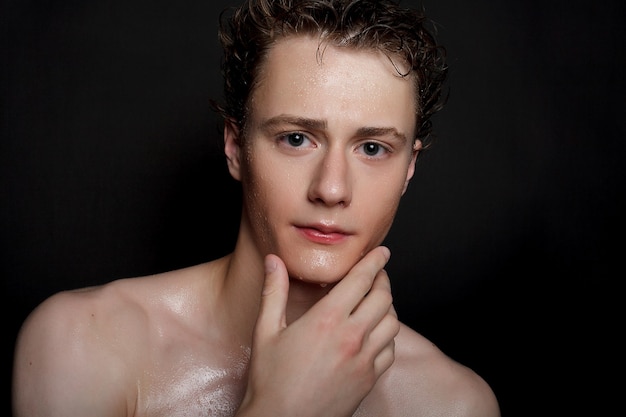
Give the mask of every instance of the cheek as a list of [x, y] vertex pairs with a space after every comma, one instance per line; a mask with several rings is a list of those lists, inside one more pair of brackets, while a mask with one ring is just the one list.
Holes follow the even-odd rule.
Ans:
[[373, 239], [378, 245], [385, 238], [391, 227], [396, 214], [400, 198], [398, 193], [398, 195], [389, 196], [389, 198], [379, 200], [378, 210], [371, 216], [375, 219], [378, 219], [378, 222], [372, 222]]
[[257, 199], [259, 205], [268, 209], [279, 209], [288, 205], [293, 198], [299, 191], [303, 185], [297, 182], [303, 176], [294, 174], [294, 168], [282, 165], [272, 160], [264, 160], [260, 158], [257, 158], [248, 160], [247, 170], [249, 179], [245, 185], [249, 188], [245, 191], [250, 194], [251, 204]]
[[[383, 185], [374, 189], [370, 187], [364, 187], [360, 193], [363, 196], [359, 203], [359, 207], [355, 211], [355, 215], [359, 217], [363, 228], [370, 232], [369, 245], [373, 247], [378, 245], [383, 241], [390, 229], [394, 220], [402, 194], [405, 175], [401, 180], [395, 179], [386, 183], [388, 185]], [[371, 197], [375, 195], [375, 200]]]
[[294, 210], [293, 204], [294, 198], [300, 187], [292, 176], [291, 171], [270, 162], [257, 158], [247, 158], [242, 181], [244, 196], [244, 203], [251, 223], [257, 237], [264, 241], [273, 240], [275, 229], [288, 214]]

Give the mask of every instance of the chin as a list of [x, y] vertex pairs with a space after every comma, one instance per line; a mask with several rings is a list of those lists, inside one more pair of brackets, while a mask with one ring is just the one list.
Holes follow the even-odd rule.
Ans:
[[307, 271], [305, 272], [295, 272], [289, 274], [290, 278], [296, 280], [306, 283], [310, 284], [323, 285], [332, 285], [340, 281], [346, 274], [337, 274], [331, 275], [327, 272], [315, 271]]
[[299, 255], [293, 263], [286, 262], [290, 277], [306, 282], [318, 284], [334, 284], [341, 280], [358, 260], [358, 259], [348, 262], [352, 257], [345, 255], [340, 255], [326, 251], [311, 251], [307, 256]]

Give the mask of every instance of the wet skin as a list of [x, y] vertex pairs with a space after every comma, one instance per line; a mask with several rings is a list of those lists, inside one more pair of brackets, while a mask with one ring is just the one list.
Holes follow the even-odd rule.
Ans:
[[[242, 183], [244, 194], [242, 215], [236, 247], [230, 255], [212, 262], [148, 277], [117, 280], [100, 287], [59, 293], [42, 303], [26, 321], [16, 348], [16, 400], [21, 416], [149, 416], [154, 417], [260, 415], [296, 415], [291, 412], [275, 413], [273, 407], [328, 417], [349, 415], [356, 409], [356, 416], [455, 415], [458, 409], [476, 411], [465, 415], [495, 416], [495, 399], [488, 386], [475, 373], [451, 360], [422, 336], [396, 321], [391, 304], [389, 279], [383, 269], [389, 257], [379, 245], [385, 238], [414, 169], [420, 143], [413, 140], [415, 120], [414, 95], [410, 80], [399, 77], [390, 61], [383, 54], [326, 47], [320, 63], [317, 41], [309, 38], [292, 38], [278, 41], [269, 52], [259, 84], [252, 97], [250, 118], [244, 138], [232, 124], [225, 125], [225, 150], [230, 174]], [[362, 347], [371, 356], [354, 360], [335, 346], [350, 346], [350, 330], [360, 330]], [[274, 271], [268, 274], [266, 260], [276, 263]], [[364, 362], [374, 362], [373, 369], [361, 369]], [[262, 287], [271, 277], [272, 291]], [[258, 316], [266, 326], [259, 331]]]

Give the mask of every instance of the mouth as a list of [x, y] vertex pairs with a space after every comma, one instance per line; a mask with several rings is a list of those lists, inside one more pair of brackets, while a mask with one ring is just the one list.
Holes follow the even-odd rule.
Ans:
[[296, 226], [297, 231], [306, 239], [312, 242], [317, 243], [330, 245], [340, 243], [346, 240], [351, 234], [339, 228], [331, 226], [319, 224], [309, 225]]

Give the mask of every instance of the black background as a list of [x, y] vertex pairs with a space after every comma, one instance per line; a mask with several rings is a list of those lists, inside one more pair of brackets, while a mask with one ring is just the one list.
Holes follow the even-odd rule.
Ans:
[[[456, 359], [478, 371], [490, 384], [500, 400], [503, 416], [550, 415], [587, 411], [596, 414], [609, 409], [614, 392], [608, 378], [614, 371], [619, 357], [612, 355], [621, 327], [616, 283], [623, 278], [626, 137], [624, 3], [617, 0], [591, 2], [579, 0], [511, 1], [425, 0], [421, 3], [439, 26], [439, 40], [447, 46], [450, 69], [450, 99], [447, 107], [434, 120], [438, 138], [433, 148], [422, 155], [387, 242], [393, 252], [389, 270], [400, 317]], [[239, 185], [229, 178], [219, 147], [218, 118], [210, 111], [208, 99], [220, 95], [219, 54], [216, 33], [218, 12], [229, 2], [204, 0], [176, 2], [136, 0], [76, 1], [13, 0], [2, 3], [2, 84], [0, 160], [0, 272], [5, 300], [5, 377], [9, 382], [14, 340], [21, 322], [38, 303], [56, 291], [173, 269], [213, 259], [232, 250], [239, 214]]]

